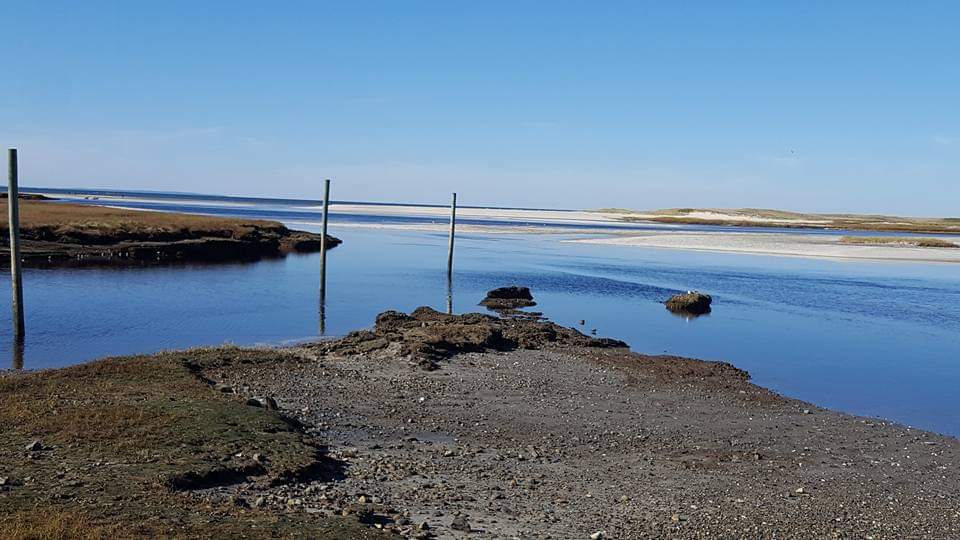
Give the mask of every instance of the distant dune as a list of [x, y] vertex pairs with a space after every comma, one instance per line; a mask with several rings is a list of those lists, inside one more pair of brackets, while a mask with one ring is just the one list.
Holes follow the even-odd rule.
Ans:
[[595, 211], [628, 222], [641, 221], [663, 223], [763, 227], [837, 229], [875, 231], [909, 232], [943, 234], [960, 234], [960, 218], [923, 218], [877, 215], [804, 213], [767, 209], [745, 208], [741, 209], [689, 208], [679, 208], [648, 211], [640, 211], [612, 208], [606, 208]]

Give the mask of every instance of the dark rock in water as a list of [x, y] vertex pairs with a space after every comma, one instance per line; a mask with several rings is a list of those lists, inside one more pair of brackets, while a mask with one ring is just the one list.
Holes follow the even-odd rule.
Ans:
[[534, 300], [529, 287], [511, 286], [508, 287], [502, 287], [491, 290], [487, 294], [487, 298], [506, 299], [517, 299]]
[[672, 297], [665, 302], [667, 309], [676, 313], [699, 315], [709, 313], [711, 310], [712, 297], [708, 295], [695, 291], [688, 291], [687, 293], [679, 294]]
[[489, 291], [485, 299], [480, 302], [481, 305], [493, 310], [506, 310], [533, 306], [537, 305], [528, 287], [511, 286], [509, 287], [502, 287]]

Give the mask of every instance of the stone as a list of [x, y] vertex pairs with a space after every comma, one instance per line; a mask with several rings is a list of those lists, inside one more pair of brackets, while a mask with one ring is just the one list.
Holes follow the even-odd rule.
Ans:
[[479, 304], [494, 310], [502, 310], [536, 306], [529, 288], [517, 286], [510, 286], [497, 288], [489, 291], [484, 299]]
[[277, 403], [275, 399], [271, 397], [255, 397], [247, 400], [246, 405], [265, 408], [269, 410], [276, 410], [279, 408]]
[[665, 304], [667, 309], [673, 312], [682, 314], [701, 315], [711, 312], [712, 297], [708, 295], [695, 291], [689, 291], [686, 293], [676, 295], [667, 300]]
[[25, 447], [26, 451], [30, 452], [34, 452], [43, 450], [44, 448], [43, 444], [39, 440], [35, 440], [30, 443]]
[[593, 533], [589, 536], [590, 540], [603, 540], [605, 537], [605, 532], [603, 531], [598, 531]]
[[466, 515], [462, 514], [457, 514], [453, 519], [450, 526], [452, 530], [465, 531], [470, 531], [471, 527], [468, 520]]

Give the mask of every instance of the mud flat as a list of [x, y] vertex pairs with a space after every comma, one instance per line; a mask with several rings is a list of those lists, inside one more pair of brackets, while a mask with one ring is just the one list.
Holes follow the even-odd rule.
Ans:
[[[21, 221], [21, 247], [24, 264], [30, 266], [140, 265], [182, 262], [216, 262], [249, 261], [296, 252], [318, 251], [320, 247], [320, 234], [290, 230], [278, 222], [214, 217], [175, 213], [135, 211], [105, 207], [24, 199], [20, 203]], [[7, 202], [4, 198], [0, 203], [0, 261], [9, 261], [9, 226], [7, 220]], [[328, 246], [333, 247], [341, 242], [336, 238], [328, 237]]]
[[483, 315], [449, 316], [423, 307], [411, 314], [382, 313], [373, 328], [338, 339], [289, 349], [207, 349], [112, 359], [56, 371], [0, 376], [0, 538], [24, 538], [54, 531], [85, 530], [105, 536], [295, 536], [315, 538], [411, 537], [420, 538], [589, 538], [702, 537], [757, 537], [956, 538], [960, 533], [960, 440], [876, 420], [846, 415], [783, 397], [751, 384], [746, 373], [727, 364], [632, 353], [616, 340], [595, 339], [551, 323], [500, 319]]

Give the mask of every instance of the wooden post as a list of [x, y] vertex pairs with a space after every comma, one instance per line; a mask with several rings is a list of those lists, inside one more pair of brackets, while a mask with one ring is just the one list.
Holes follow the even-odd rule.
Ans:
[[326, 316], [325, 304], [326, 298], [326, 262], [327, 240], [329, 200], [330, 186], [330, 180], [326, 179], [324, 183], [324, 194], [322, 219], [321, 244], [320, 248], [321, 254], [319, 308], [319, 335], [325, 335], [326, 326], [325, 322]]
[[19, 205], [17, 149], [9, 149], [9, 179], [8, 198], [9, 222], [10, 256], [12, 288], [13, 334], [15, 341], [24, 337], [24, 325], [23, 302], [21, 274], [21, 260], [19, 240]]
[[16, 371], [22, 370], [24, 366], [24, 354], [25, 340], [22, 336], [17, 338], [13, 339], [12, 360], [12, 369]]
[[448, 276], [452, 276], [453, 259], [454, 251], [455, 228], [456, 216], [457, 194], [453, 192], [452, 196], [451, 211], [449, 235], [448, 250], [448, 259], [447, 270]]
[[327, 235], [328, 225], [328, 212], [329, 202], [330, 180], [326, 179], [324, 186], [323, 212], [322, 215], [322, 233], [320, 251], [321, 249], [321, 271], [320, 284], [321, 298], [324, 298], [325, 294], [326, 268]]

